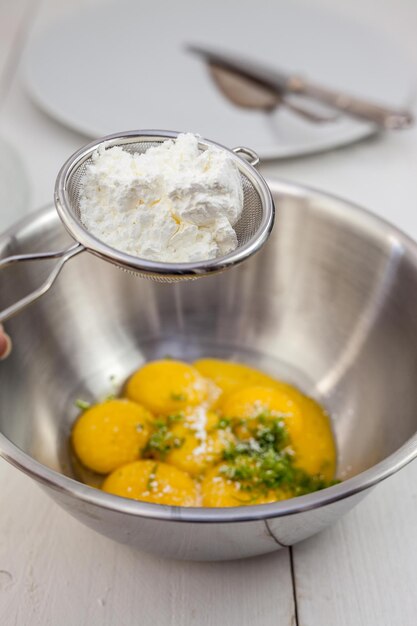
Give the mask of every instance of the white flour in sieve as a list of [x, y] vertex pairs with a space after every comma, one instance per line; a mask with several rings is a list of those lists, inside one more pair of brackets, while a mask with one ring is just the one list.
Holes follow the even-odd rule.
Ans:
[[237, 247], [237, 238], [233, 227], [239, 218], [243, 208], [243, 192], [239, 172], [233, 161], [223, 149], [213, 147], [201, 152], [198, 147], [198, 139], [194, 134], [179, 134], [177, 140], [168, 140], [142, 154], [132, 154], [119, 147], [105, 148], [101, 147], [95, 152], [82, 180], [80, 199], [80, 210], [82, 223], [94, 235], [112, 247], [138, 257], [161, 262], [193, 262], [207, 260], [229, 253]]

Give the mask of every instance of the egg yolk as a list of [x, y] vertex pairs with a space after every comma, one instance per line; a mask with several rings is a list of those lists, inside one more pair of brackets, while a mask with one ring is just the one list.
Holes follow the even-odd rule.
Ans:
[[239, 363], [212, 358], [200, 359], [194, 362], [194, 366], [203, 376], [212, 380], [222, 390], [222, 399], [234, 392], [245, 387], [256, 386], [276, 387], [278, 383], [275, 379], [252, 367]]
[[180, 446], [170, 451], [166, 457], [166, 461], [187, 472], [193, 476], [199, 476], [209, 467], [221, 460], [222, 454], [230, 439], [225, 431], [219, 430], [211, 432], [207, 432], [203, 438], [199, 438], [197, 433], [192, 428], [189, 424], [178, 424], [173, 427], [172, 432], [182, 443]]
[[197, 405], [207, 400], [209, 393], [209, 385], [203, 376], [191, 365], [178, 361], [166, 359], [149, 363], [141, 368], [128, 380], [125, 391], [128, 398], [145, 406], [148, 410], [157, 415], [168, 415], [182, 410], [188, 407]]
[[278, 388], [255, 386], [241, 389], [226, 398], [221, 407], [224, 416], [231, 419], [236, 425], [235, 429], [239, 437], [244, 439], [251, 436], [251, 432], [256, 422], [261, 417], [266, 420], [280, 418], [285, 425], [292, 441], [302, 431], [303, 421], [300, 405], [285, 391]]
[[196, 506], [197, 498], [197, 491], [195, 483], [188, 474], [173, 466], [152, 460], [141, 460], [121, 467], [110, 474], [103, 483], [102, 489], [111, 494], [143, 501], [176, 506]]
[[288, 498], [288, 494], [282, 490], [279, 492], [275, 490], [262, 495], [254, 495], [241, 489], [239, 482], [233, 481], [225, 477], [222, 473], [222, 465], [218, 465], [207, 472], [207, 473], [201, 484], [202, 505], [208, 507], [233, 507], [254, 504], [265, 504]]
[[150, 429], [149, 425], [153, 418], [147, 410], [139, 405], [124, 399], [115, 399], [98, 404], [86, 410], [77, 420], [72, 431], [72, 445], [77, 456], [83, 465], [96, 472], [105, 474], [124, 464], [138, 459], [150, 436]]

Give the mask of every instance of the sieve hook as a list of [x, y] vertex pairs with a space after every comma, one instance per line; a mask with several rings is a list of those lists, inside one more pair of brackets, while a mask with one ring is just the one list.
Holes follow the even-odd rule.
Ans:
[[259, 163], [260, 159], [257, 153], [251, 149], [246, 147], [238, 146], [231, 151], [239, 156], [243, 155], [250, 165], [254, 167]]
[[0, 312], [0, 323], [1, 323], [12, 317], [41, 297], [51, 288], [61, 271], [66, 262], [78, 254], [86, 250], [84, 246], [80, 244], [75, 244], [69, 248], [59, 251], [16, 255], [10, 256], [0, 260], [0, 271], [10, 266], [21, 262], [43, 260], [58, 258], [60, 260], [54, 267], [46, 279], [39, 287], [29, 294], [7, 308]]

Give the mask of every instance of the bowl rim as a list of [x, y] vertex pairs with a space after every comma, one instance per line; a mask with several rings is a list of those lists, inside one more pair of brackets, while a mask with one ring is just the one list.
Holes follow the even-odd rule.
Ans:
[[[221, 508], [170, 506], [131, 500], [110, 494], [84, 484], [44, 465], [19, 448], [0, 432], [0, 456], [13, 465], [43, 485], [65, 496], [70, 496], [91, 505], [118, 513], [151, 519], [181, 522], [206, 523], [220, 523], [243, 522], [271, 519], [295, 514], [327, 506], [365, 491], [398, 471], [417, 457], [417, 432], [390, 455], [370, 468], [340, 483], [319, 491], [299, 497], [268, 504]], [[356, 204], [335, 195], [322, 192], [313, 188], [276, 179], [268, 179], [272, 194], [276, 197], [279, 211], [279, 195], [320, 200], [318, 211], [341, 216], [348, 210], [350, 215], [350, 223], [388, 241], [390, 245], [398, 247], [399, 253], [407, 254], [417, 270], [417, 243], [410, 237], [384, 219]], [[41, 209], [26, 216], [6, 231], [0, 239], [0, 255], [3, 243], [7, 248], [7, 243], [18, 231], [22, 231], [50, 213], [54, 206], [49, 204]], [[327, 201], [331, 201], [331, 208], [326, 206]]]

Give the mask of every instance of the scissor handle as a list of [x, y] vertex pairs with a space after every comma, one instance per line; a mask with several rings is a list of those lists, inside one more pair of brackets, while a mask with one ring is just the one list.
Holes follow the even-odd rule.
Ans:
[[79, 243], [64, 250], [55, 252], [45, 252], [29, 254], [13, 255], [0, 260], [0, 270], [15, 264], [22, 262], [43, 260], [56, 258], [61, 259], [54, 267], [46, 279], [39, 287], [29, 294], [7, 308], [0, 312], [0, 323], [1, 323], [12, 317], [37, 300], [47, 292], [53, 285], [63, 267], [68, 260], [85, 250], [84, 246]]
[[[359, 119], [365, 120], [375, 124], [381, 128], [388, 130], [406, 129], [412, 126], [414, 122], [414, 117], [411, 111], [407, 110], [395, 109], [361, 99], [342, 92], [336, 91], [293, 77], [294, 87], [294, 92], [300, 94], [328, 105], [337, 110], [341, 111]], [[297, 91], [297, 80], [299, 80], [299, 87]]]

